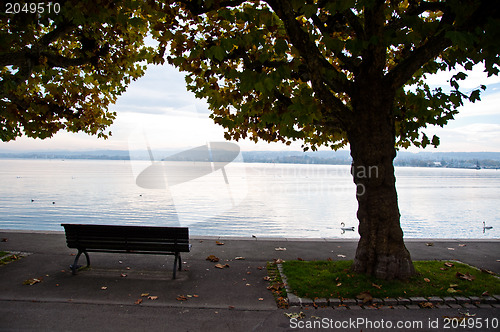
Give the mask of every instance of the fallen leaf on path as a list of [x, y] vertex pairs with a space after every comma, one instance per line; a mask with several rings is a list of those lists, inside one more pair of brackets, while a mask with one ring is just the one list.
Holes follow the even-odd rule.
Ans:
[[216, 241], [216, 244], [219, 245], [224, 245], [224, 243], [219, 241]]
[[419, 307], [424, 308], [434, 308], [434, 304], [430, 302], [423, 302], [418, 304], [421, 306]]
[[227, 264], [221, 265], [223, 264], [218, 263], [220, 264], [216, 264], [215, 267], [220, 269], [229, 268], [229, 265]]
[[142, 292], [141, 297], [147, 297], [151, 294], [149, 293], [143, 293]]
[[455, 265], [453, 263], [449, 262], [445, 262], [444, 265], [448, 267], [452, 267]]
[[153, 300], [159, 299], [158, 298], [158, 296], [149, 296], [148, 299]]
[[278, 259], [274, 259], [274, 263], [276, 264], [280, 264], [284, 262], [284, 260], [280, 258]]
[[176, 299], [176, 300], [181, 301], [186, 301], [188, 300], [186, 296], [182, 295], [179, 295]]
[[8, 238], [2, 238], [1, 242], [8, 242]]
[[212, 262], [218, 262], [219, 260], [219, 258], [214, 255], [210, 255], [205, 259]]
[[107, 290], [108, 287], [107, 286], [103, 286], [102, 285], [101, 290]]
[[269, 276], [265, 276], [264, 278], [263, 276], [263, 280], [268, 281], [272, 280], [271, 279]]
[[306, 316], [302, 311], [298, 313], [284, 313], [286, 317], [287, 316], [289, 318], [302, 319], [306, 317]]
[[235, 257], [235, 260], [245, 260], [245, 257], [242, 257], [238, 256], [240, 257]]
[[448, 250], [452, 250], [452, 251], [456, 249], [454, 248], [447, 248]]
[[457, 246], [461, 247], [465, 247], [467, 245], [465, 244], [460, 244]]
[[264, 298], [260, 298], [257, 300], [262, 301], [264, 300]]
[[127, 274], [121, 273], [121, 275], [119, 276], [123, 277], [127, 277]]
[[282, 247], [278, 247], [274, 249], [277, 251], [286, 251], [287, 249]]
[[33, 285], [37, 283], [40, 283], [42, 281], [40, 277], [40, 279], [36, 278], [33, 278], [31, 279], [26, 280], [22, 283], [25, 285]]
[[138, 305], [142, 303], [144, 301], [141, 299], [137, 299], [134, 303], [134, 304]]
[[345, 258], [346, 256], [342, 254], [338, 254], [337, 256], [341, 258]]
[[427, 245], [425, 246], [432, 246], [435, 244], [430, 242], [425, 244]]

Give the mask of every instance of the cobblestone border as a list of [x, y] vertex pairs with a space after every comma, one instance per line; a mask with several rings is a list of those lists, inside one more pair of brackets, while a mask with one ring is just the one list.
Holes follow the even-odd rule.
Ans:
[[491, 308], [500, 308], [500, 295], [484, 296], [480, 297], [472, 296], [468, 297], [462, 296], [434, 297], [384, 298], [373, 298], [373, 300], [366, 303], [357, 299], [342, 299], [338, 298], [318, 299], [313, 300], [308, 298], [302, 298], [297, 296], [292, 293], [288, 286], [287, 279], [283, 271], [282, 264], [276, 264], [286, 290], [289, 306], [294, 307], [304, 307], [308, 306], [317, 307], [331, 307], [337, 310], [360, 310], [383, 309], [412, 309], [435, 308], [439, 309], [448, 308], [460, 309]]

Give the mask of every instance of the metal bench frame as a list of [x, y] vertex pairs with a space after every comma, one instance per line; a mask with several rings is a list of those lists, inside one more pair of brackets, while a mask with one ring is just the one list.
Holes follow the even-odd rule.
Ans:
[[86, 256], [87, 267], [90, 267], [90, 260], [88, 252], [130, 253], [139, 254], [152, 254], [175, 255], [173, 267], [173, 279], [176, 279], [176, 266], [181, 271], [181, 252], [189, 252], [191, 248], [191, 244], [189, 244], [189, 231], [187, 227], [165, 227], [143, 226], [100, 225], [86, 224], [60, 224], [65, 228], [67, 247], [79, 250], [73, 263], [70, 267], [74, 275], [81, 266], [77, 264], [82, 253]]

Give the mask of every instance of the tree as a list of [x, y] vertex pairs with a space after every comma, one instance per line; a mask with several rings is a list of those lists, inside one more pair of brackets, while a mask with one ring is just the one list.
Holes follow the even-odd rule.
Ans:
[[[304, 150], [324, 145], [336, 150], [350, 143], [353, 179], [357, 189], [360, 240], [352, 269], [385, 278], [406, 278], [414, 273], [410, 255], [404, 244], [396, 191], [393, 161], [398, 147], [439, 145], [438, 137], [429, 139], [423, 131], [428, 124], [443, 126], [454, 117], [465, 100], [478, 101], [484, 85], [466, 93], [460, 90], [460, 83], [475, 64], [482, 62], [489, 76], [499, 74], [500, 7], [495, 0], [403, 0], [350, 0], [336, 1], [314, 0], [270, 0], [266, 1], [218, 0], [141, 1], [125, 0], [81, 1], [72, 0], [58, 3], [60, 12], [45, 10], [33, 12], [27, 2], [17, 2], [22, 10], [12, 14], [0, 13], [0, 140], [8, 141], [23, 135], [45, 139], [62, 129], [74, 132], [82, 131], [107, 138], [106, 130], [116, 115], [106, 109], [126, 88], [130, 81], [143, 74], [145, 62], [163, 63], [168, 48], [167, 60], [187, 73], [187, 87], [199, 97], [207, 99], [215, 122], [226, 128], [226, 139], [250, 138], [254, 140], [279, 141], [289, 144], [296, 140], [302, 141]], [[456, 67], [460, 71], [450, 79], [450, 89], [432, 89], [424, 82], [425, 75]], [[143, 44], [148, 32], [160, 43], [156, 50]]]
[[[187, 73], [188, 89], [208, 101], [214, 121], [225, 128], [227, 139], [249, 138], [253, 140], [278, 141], [288, 144], [296, 140], [302, 141], [305, 150], [325, 145], [337, 150], [349, 143], [353, 161], [351, 169], [357, 190], [359, 229], [360, 238], [353, 266], [354, 271], [371, 274], [384, 279], [407, 278], [415, 273], [410, 255], [404, 244], [395, 181], [393, 162], [398, 147], [439, 145], [438, 137], [429, 139], [423, 131], [428, 124], [443, 126], [454, 117], [465, 100], [479, 101], [482, 86], [466, 93], [460, 90], [460, 83], [475, 64], [483, 62], [488, 75], [498, 75], [500, 24], [498, 3], [486, 0], [400, 1], [387, 0], [329, 1], [270, 0], [266, 1], [180, 1], [177, 23], [167, 31], [156, 32], [155, 36], [164, 45], [171, 46], [168, 61]], [[455, 68], [460, 71], [450, 79], [450, 89], [431, 89], [425, 82], [426, 75]]]
[[131, 0], [111, 1], [72, 1], [34, 3], [26, 1], [11, 3], [11, 8], [6, 4], [0, 15], [0, 140], [9, 141], [23, 135], [36, 138], [47, 138], [62, 129], [72, 132], [80, 131], [106, 138], [109, 134], [104, 131], [112, 122], [116, 115], [106, 109], [126, 88], [129, 83], [144, 73], [144, 61], [151, 61], [152, 49], [144, 46], [144, 40], [149, 30], [149, 20], [154, 19], [155, 7]]

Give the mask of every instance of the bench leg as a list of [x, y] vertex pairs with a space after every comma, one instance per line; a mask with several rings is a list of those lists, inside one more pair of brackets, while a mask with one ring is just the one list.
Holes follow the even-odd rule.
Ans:
[[178, 270], [181, 271], [181, 258], [180, 253], [175, 253], [174, 265], [173, 266], [173, 279], [176, 279], [176, 274], [177, 266], [178, 264]]
[[85, 255], [87, 263], [87, 267], [91, 266], [90, 265], [90, 261], [89, 256], [86, 250], [78, 249], [78, 252], [76, 256], [73, 264], [71, 265], [70, 266], [73, 275], [76, 275], [77, 270], [82, 266], [80, 265], [77, 264], [80, 257], [82, 253]]

